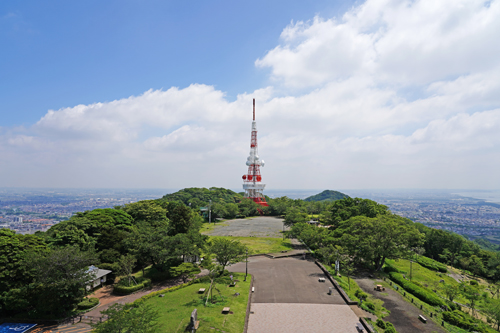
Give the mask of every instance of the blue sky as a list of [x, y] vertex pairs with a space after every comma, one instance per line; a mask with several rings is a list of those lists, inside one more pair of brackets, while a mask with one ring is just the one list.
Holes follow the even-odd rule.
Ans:
[[234, 100], [239, 93], [254, 90], [266, 85], [268, 80], [267, 70], [256, 70], [253, 62], [275, 46], [283, 29], [292, 20], [308, 20], [318, 13], [329, 16], [338, 15], [351, 6], [350, 2], [317, 1], [309, 3], [305, 1], [289, 1], [87, 1], [83, 2], [65, 1], [3, 1], [0, 5], [0, 44], [4, 50], [0, 55], [2, 126], [12, 126], [36, 122], [50, 109], [108, 101], [140, 94], [149, 89], [160, 89], [174, 86], [184, 88], [195, 82], [211, 85], [227, 93], [228, 100]]
[[0, 187], [179, 188], [197, 186], [240, 187], [249, 147], [252, 98], [256, 98], [260, 156], [267, 162], [261, 174], [269, 189], [369, 189], [373, 188], [498, 189], [500, 182], [500, 57], [500, 0], [419, 0], [313, 1], [209, 1], [1, 1], [0, 10]]

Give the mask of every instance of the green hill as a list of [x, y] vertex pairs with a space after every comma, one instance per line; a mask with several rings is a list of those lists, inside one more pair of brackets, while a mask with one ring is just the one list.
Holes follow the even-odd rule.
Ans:
[[214, 203], [225, 203], [223, 204], [232, 203], [236, 203], [240, 202], [243, 198], [243, 196], [231, 190], [223, 188], [211, 187], [210, 189], [204, 188], [186, 188], [178, 191], [174, 193], [163, 196], [162, 200], [171, 201], [178, 201], [182, 202], [187, 205], [191, 204], [192, 208], [208, 205], [210, 199]]
[[303, 200], [306, 201], [333, 201], [348, 198], [349, 196], [340, 192], [336, 191], [328, 190], [326, 190], [316, 195], [311, 196]]

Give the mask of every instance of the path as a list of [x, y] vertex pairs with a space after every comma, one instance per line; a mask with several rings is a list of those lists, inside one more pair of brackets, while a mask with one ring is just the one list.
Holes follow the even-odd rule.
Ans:
[[[264, 256], [249, 257], [248, 272], [253, 275], [255, 292], [251, 296], [250, 314], [248, 328], [248, 333], [261, 333], [328, 332], [357, 333], [356, 326], [359, 320], [355, 313], [345, 303], [335, 289], [332, 295], [328, 295], [329, 287], [334, 287], [328, 279], [324, 282], [319, 282], [319, 278], [326, 277], [313, 260], [305, 260], [300, 257], [294, 257], [274, 259]], [[231, 272], [245, 272], [245, 263], [239, 263], [228, 267]]]
[[408, 302], [397, 292], [390, 288], [386, 288], [385, 292], [378, 292], [373, 290], [374, 286], [382, 282], [367, 278], [356, 278], [355, 280], [362, 289], [376, 298], [380, 299], [384, 302], [383, 306], [391, 312], [389, 316], [384, 318], [386, 320], [392, 323], [397, 331], [397, 332], [402, 333], [438, 332], [442, 333], [446, 332], [433, 322], [429, 318], [426, 324], [422, 323], [418, 318], [419, 315], [426, 315], [416, 307]]

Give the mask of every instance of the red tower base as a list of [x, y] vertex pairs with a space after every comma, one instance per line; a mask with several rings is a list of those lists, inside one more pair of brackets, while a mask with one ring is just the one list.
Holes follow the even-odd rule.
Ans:
[[266, 207], [270, 205], [265, 201], [265, 198], [259, 197], [255, 197], [253, 198], [249, 198], [252, 200], [256, 203], [260, 205]]

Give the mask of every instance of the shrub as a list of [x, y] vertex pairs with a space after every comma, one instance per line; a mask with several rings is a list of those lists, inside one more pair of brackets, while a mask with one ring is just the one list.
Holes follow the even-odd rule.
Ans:
[[140, 290], [151, 285], [151, 280], [146, 278], [139, 278], [141, 279], [137, 279], [138, 284], [136, 285], [129, 286], [125, 285], [125, 283], [120, 284], [123, 280], [115, 286], [113, 292], [117, 294], [123, 295], [127, 295], [139, 290]]
[[369, 302], [364, 302], [363, 304], [369, 309], [373, 311], [375, 311], [375, 305], [373, 303]]
[[399, 269], [392, 265], [388, 263], [386, 263], [384, 267], [384, 271], [387, 273], [395, 272], [397, 273], [401, 273], [403, 272], [399, 270]]
[[397, 332], [392, 323], [388, 322], [387, 321], [386, 326], [385, 333], [397, 333]]
[[78, 304], [78, 309], [81, 310], [86, 310], [92, 308], [100, 303], [98, 298], [85, 298], [83, 301]]
[[481, 322], [480, 320], [475, 319], [468, 315], [464, 313], [457, 310], [449, 311], [443, 312], [443, 319], [449, 323], [455, 326], [468, 330], [472, 330], [479, 332], [487, 332], [487, 330]]
[[386, 323], [381, 319], [377, 319], [376, 321], [376, 325], [381, 328], [384, 329], [386, 328]]
[[470, 285], [474, 286], [478, 286], [478, 282], [475, 280], [470, 280]]
[[447, 273], [447, 267], [443, 264], [436, 261], [430, 258], [423, 256], [418, 256], [416, 261], [420, 264], [420, 265], [432, 270], [444, 273]]
[[444, 301], [434, 294], [425, 288], [419, 286], [412, 282], [403, 279], [401, 275], [392, 271], [389, 275], [391, 280], [397, 283], [407, 291], [426, 303], [435, 306], [440, 306], [445, 305]]
[[355, 292], [355, 296], [359, 299], [367, 299], [368, 295], [368, 294], [364, 292], [360, 289], [357, 289]]

